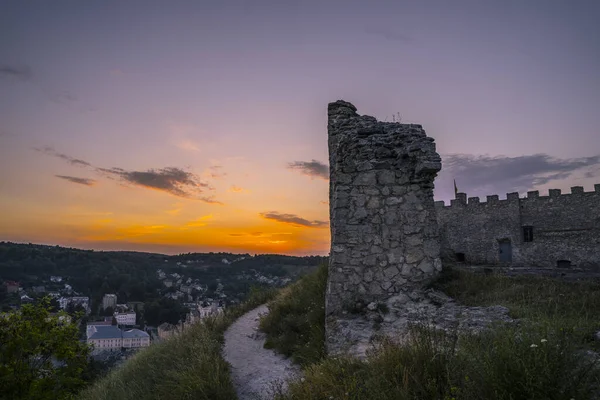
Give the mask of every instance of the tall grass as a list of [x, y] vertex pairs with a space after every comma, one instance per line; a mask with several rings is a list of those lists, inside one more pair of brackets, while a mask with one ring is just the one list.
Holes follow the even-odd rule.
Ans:
[[269, 312], [260, 322], [260, 329], [267, 334], [265, 347], [274, 349], [292, 359], [300, 365], [308, 365], [318, 361], [325, 356], [325, 334], [324, 330], [325, 308], [325, 291], [327, 279], [327, 264], [322, 264], [316, 271], [305, 276], [297, 282], [284, 289], [269, 305]]
[[228, 400], [237, 399], [231, 380], [228, 365], [222, 357], [221, 352], [224, 332], [233, 321], [246, 312], [275, 297], [275, 290], [263, 291], [254, 290], [247, 301], [240, 305], [226, 310], [224, 315], [207, 319], [195, 325], [180, 335], [151, 346], [143, 350], [105, 377], [80, 394], [80, 399], [99, 400], [119, 399], [126, 400], [155, 399], [187, 399]]
[[408, 342], [401, 346], [389, 342], [385, 343], [366, 361], [346, 358], [330, 358], [306, 368], [304, 378], [291, 383], [286, 393], [279, 393], [275, 399], [282, 400], [286, 399], [303, 400], [307, 399], [400, 400], [477, 400], [487, 399], [510, 400], [550, 400], [591, 399], [597, 391], [599, 380], [598, 371], [593, 368], [593, 361], [582, 361], [570, 342], [568, 333], [548, 339], [540, 337], [535, 331], [517, 332], [507, 327], [478, 336], [466, 336], [459, 338], [453, 335], [429, 330], [421, 327], [415, 327]]
[[431, 285], [436, 289], [441, 290], [461, 303], [470, 306], [479, 306], [502, 305], [509, 308], [511, 316], [545, 326], [549, 329], [557, 329], [564, 328], [573, 330], [573, 340], [595, 347], [600, 348], [593, 339], [593, 334], [600, 329], [600, 280], [591, 280], [570, 282], [539, 276], [519, 276], [511, 277], [499, 273], [483, 274], [451, 269], [445, 269], [437, 281]]

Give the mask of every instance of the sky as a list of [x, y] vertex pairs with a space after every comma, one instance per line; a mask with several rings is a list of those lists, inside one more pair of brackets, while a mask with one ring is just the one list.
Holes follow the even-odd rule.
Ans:
[[600, 1], [509, 0], [395, 1], [318, 0], [190, 1], [35, 1], [1, 0], [0, 5], [0, 240], [52, 244], [100, 250], [130, 250], [168, 253], [222, 251], [303, 255], [329, 253], [328, 196], [327, 103], [340, 99], [352, 102], [361, 114], [422, 125], [435, 142], [444, 162], [434, 192], [436, 200], [450, 201], [454, 194], [454, 178], [460, 191], [472, 196], [540, 190], [542, 195], [551, 187], [568, 192], [572, 185], [592, 191], [600, 176]]

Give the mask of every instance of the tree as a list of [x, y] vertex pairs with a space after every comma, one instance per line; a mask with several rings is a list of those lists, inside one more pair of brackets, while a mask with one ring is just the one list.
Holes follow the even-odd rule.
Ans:
[[48, 297], [37, 303], [23, 305], [20, 310], [13, 311], [0, 318], [0, 392], [2, 398], [43, 400], [48, 399], [69, 399], [86, 384], [82, 377], [88, 365], [89, 347], [78, 340], [78, 328], [64, 311], [52, 316], [50, 312], [51, 307]]

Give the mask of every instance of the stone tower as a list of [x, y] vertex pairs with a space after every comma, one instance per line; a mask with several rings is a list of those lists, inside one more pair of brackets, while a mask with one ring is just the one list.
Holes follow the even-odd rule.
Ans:
[[326, 329], [329, 350], [336, 334], [336, 324], [347, 312], [358, 304], [374, 306], [385, 303], [389, 298], [421, 288], [441, 270], [440, 245], [433, 196], [434, 178], [441, 168], [441, 161], [432, 138], [427, 137], [421, 125], [381, 122], [372, 117], [358, 115], [354, 106], [346, 101], [337, 101], [328, 105], [328, 136], [330, 171], [330, 200], [331, 248], [326, 303]]

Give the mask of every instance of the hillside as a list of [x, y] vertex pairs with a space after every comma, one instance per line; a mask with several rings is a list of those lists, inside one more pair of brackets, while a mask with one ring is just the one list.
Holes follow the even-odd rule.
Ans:
[[252, 286], [276, 287], [284, 285], [316, 267], [325, 257], [298, 257], [279, 255], [258, 255], [223, 253], [190, 253], [171, 256], [153, 253], [80, 250], [54, 246], [0, 242], [0, 281], [17, 281], [22, 290], [18, 293], [8, 294], [4, 285], [0, 285], [0, 304], [5, 310], [19, 306], [23, 294], [33, 299], [48, 294], [55, 296], [86, 296], [90, 298], [91, 316], [102, 314], [101, 303], [104, 294], [113, 293], [117, 295], [119, 303], [136, 303], [141, 305], [139, 323], [156, 326], [164, 322], [177, 323], [187, 312], [186, 303], [210, 302], [217, 301], [224, 306], [235, 305], [247, 296]]

